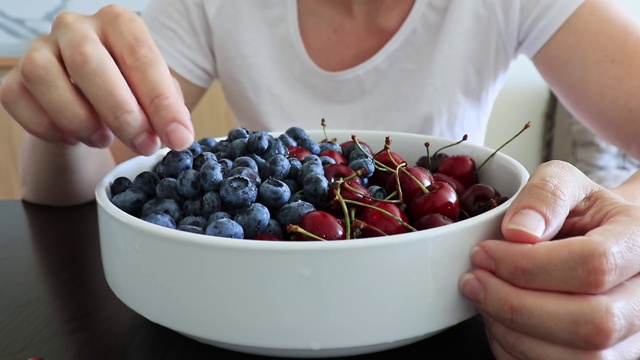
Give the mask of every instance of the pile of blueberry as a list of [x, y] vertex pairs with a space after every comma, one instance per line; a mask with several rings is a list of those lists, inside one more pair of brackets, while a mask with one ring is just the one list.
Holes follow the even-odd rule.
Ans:
[[490, 210], [506, 200], [493, 187], [478, 182], [475, 160], [465, 155], [448, 156], [441, 152], [425, 155], [414, 165], [408, 165], [401, 156], [391, 150], [389, 137], [381, 151], [373, 152], [370, 146], [356, 137], [339, 143], [334, 139], [312, 140], [304, 129], [294, 126], [277, 136], [265, 131], [251, 131], [237, 126], [222, 140], [206, 137], [194, 142], [190, 148], [182, 151], [169, 150], [153, 170], [140, 172], [135, 178], [119, 177], [110, 186], [111, 201], [115, 206], [129, 214], [154, 224], [183, 231], [230, 238], [264, 240], [331, 240], [360, 238], [395, 234], [445, 225]]

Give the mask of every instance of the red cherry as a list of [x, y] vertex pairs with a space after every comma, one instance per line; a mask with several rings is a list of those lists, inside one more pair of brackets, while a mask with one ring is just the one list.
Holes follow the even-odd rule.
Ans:
[[505, 200], [496, 189], [487, 184], [479, 183], [468, 187], [460, 197], [460, 208], [468, 217], [472, 217], [478, 215], [496, 207]]
[[335, 150], [329, 149], [327, 149], [322, 151], [317, 155], [320, 156], [326, 156], [332, 158], [336, 163], [337, 164], [341, 164], [348, 165], [348, 160], [339, 152]]
[[[339, 192], [343, 200], [348, 200], [366, 204], [372, 204], [373, 202], [371, 192], [355, 178], [343, 181], [343, 183], [335, 182], [329, 184], [329, 188], [332, 193]], [[329, 203], [329, 210], [338, 216], [344, 216], [344, 211], [341, 202], [336, 196]], [[355, 205], [347, 204], [347, 209], [352, 207]], [[360, 209], [360, 205], [355, 208], [358, 212]]]
[[434, 180], [437, 181], [442, 181], [447, 183], [452, 186], [458, 195], [460, 195], [464, 192], [465, 188], [459, 181], [452, 177], [448, 175], [438, 172], [434, 173], [433, 174]]
[[[342, 142], [340, 145], [342, 152], [343, 155], [347, 153], [346, 152], [347, 148], [356, 142], [353, 140], [347, 140], [349, 141]], [[358, 142], [364, 149], [369, 150], [369, 153], [372, 154], [371, 148], [366, 142], [358, 141]]]
[[[362, 227], [361, 231], [362, 237], [368, 237], [381, 236], [381, 232], [387, 235], [399, 234], [408, 232], [409, 230], [403, 223], [385, 213], [370, 207], [366, 207], [362, 209], [361, 215], [357, 218], [367, 226]], [[376, 208], [384, 210], [406, 223], [408, 222], [408, 217], [405, 212], [402, 211], [398, 205], [388, 202], [376, 202], [371, 205]], [[375, 229], [369, 228], [374, 227]]]
[[474, 184], [478, 183], [478, 179], [476, 169], [476, 164], [474, 159], [467, 155], [454, 155], [447, 158], [438, 166], [437, 171], [453, 178], [457, 180], [466, 188]]
[[331, 183], [342, 179], [349, 178], [361, 184], [361, 178], [358, 176], [353, 176], [356, 172], [347, 165], [343, 164], [329, 164], [324, 167], [324, 174], [326, 179]]
[[258, 234], [251, 239], [256, 240], [275, 241], [282, 241], [283, 239], [277, 236], [270, 234]]
[[294, 157], [301, 161], [303, 161], [305, 157], [312, 154], [310, 151], [304, 148], [298, 146], [292, 145], [291, 145], [287, 147], [287, 148], [289, 152], [288, 157], [290, 158], [294, 158]]
[[295, 233], [293, 238], [300, 241], [319, 240], [314, 237], [326, 240], [342, 240], [346, 239], [346, 233], [344, 225], [341, 220], [330, 214], [321, 210], [314, 210], [304, 214], [301, 218], [298, 226], [294, 225], [289, 225], [287, 229]]
[[424, 168], [416, 166], [408, 166], [399, 170], [398, 173], [394, 173], [389, 176], [385, 185], [385, 190], [389, 195], [398, 189], [398, 180], [399, 178], [400, 189], [402, 192], [402, 199], [404, 203], [409, 204], [417, 194], [424, 192], [423, 188], [418, 184], [420, 184], [426, 188], [435, 181], [430, 171]]
[[445, 182], [436, 181], [426, 188], [430, 191], [416, 195], [410, 205], [409, 210], [412, 219], [417, 220], [428, 214], [435, 213], [441, 214], [455, 221], [457, 221], [459, 217], [459, 201], [458, 196], [452, 186]]
[[374, 160], [375, 160], [390, 168], [395, 170], [398, 166], [406, 161], [400, 155], [396, 153], [389, 150], [385, 150], [387, 151], [382, 151], [378, 153], [374, 156]]
[[413, 226], [418, 230], [423, 230], [437, 227], [447, 225], [454, 223], [454, 221], [445, 216], [441, 214], [435, 213], [431, 213], [433, 214], [428, 214], [420, 218], [414, 222]]

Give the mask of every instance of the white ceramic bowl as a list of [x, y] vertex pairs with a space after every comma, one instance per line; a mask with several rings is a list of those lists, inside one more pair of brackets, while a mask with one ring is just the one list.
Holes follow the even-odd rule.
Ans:
[[[165, 149], [150, 157], [138, 157], [121, 164], [103, 178], [96, 190], [102, 260], [107, 281], [114, 293], [128, 306], [151, 321], [205, 343], [242, 352], [283, 357], [324, 357], [363, 354], [397, 347], [429, 337], [474, 315], [474, 307], [459, 294], [457, 285], [459, 277], [470, 269], [469, 250], [482, 240], [501, 238], [500, 223], [505, 211], [529, 177], [526, 169], [513, 159], [499, 152], [482, 170], [480, 180], [493, 186], [510, 200], [495, 209], [470, 219], [442, 227], [401, 235], [345, 241], [323, 242], [278, 242], [221, 238], [172, 230], [148, 223], [119, 210], [109, 201], [109, 184], [119, 176], [134, 177], [142, 171], [151, 169], [167, 153]], [[328, 136], [347, 141], [354, 132], [377, 151], [383, 145], [385, 136], [391, 135], [392, 148], [412, 164], [424, 153], [424, 144], [427, 139], [435, 150], [453, 141], [419, 135], [370, 131], [330, 131]], [[462, 153], [470, 155], [479, 163], [491, 154], [493, 150], [463, 143], [445, 151], [450, 154]], [[324, 137], [320, 131], [309, 131], [316, 140]]]

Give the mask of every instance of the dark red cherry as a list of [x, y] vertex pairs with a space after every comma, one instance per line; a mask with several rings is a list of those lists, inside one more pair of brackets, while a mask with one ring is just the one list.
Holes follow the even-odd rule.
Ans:
[[374, 160], [375, 160], [388, 167], [394, 170], [401, 164], [405, 162], [404, 158], [398, 154], [394, 152], [389, 150], [385, 150], [378, 153], [374, 156]]
[[361, 178], [358, 176], [353, 176], [356, 172], [347, 165], [345, 164], [329, 164], [324, 167], [324, 173], [325, 177], [330, 183], [341, 179], [352, 178], [355, 182], [361, 183]]
[[420, 218], [413, 223], [414, 228], [418, 230], [424, 230], [451, 224], [455, 222], [453, 220], [441, 214], [433, 213], [432, 214], [428, 214]]
[[477, 183], [467, 188], [464, 193], [460, 197], [460, 209], [466, 216], [471, 217], [478, 215], [494, 208], [500, 204], [505, 200], [495, 188], [487, 184], [481, 183]]
[[277, 236], [270, 234], [258, 234], [251, 239], [256, 240], [275, 241], [282, 241], [283, 239]]
[[380, 236], [384, 234], [391, 235], [405, 233], [410, 231], [399, 219], [406, 223], [408, 220], [408, 216], [402, 211], [398, 205], [388, 202], [375, 202], [371, 205], [377, 209], [381, 209], [393, 215], [393, 216], [375, 209], [368, 207], [363, 208], [361, 213], [358, 219], [367, 225], [361, 229], [362, 237], [371, 237]]
[[439, 172], [449, 176], [457, 180], [466, 188], [474, 184], [478, 183], [478, 179], [476, 169], [476, 164], [474, 159], [467, 155], [453, 155], [445, 159], [437, 168], [437, 172]]
[[459, 200], [454, 188], [446, 182], [441, 182], [437, 181], [427, 187], [428, 192], [417, 194], [410, 204], [409, 209], [410, 216], [414, 221], [428, 214], [437, 213], [444, 215], [454, 221], [457, 221], [459, 217]]
[[[329, 188], [332, 194], [339, 193], [343, 200], [348, 200], [366, 204], [371, 204], [374, 202], [370, 191], [363, 185], [354, 178], [343, 181], [342, 183], [338, 182], [329, 183]], [[344, 217], [344, 210], [340, 199], [335, 195], [330, 201], [328, 207], [330, 212], [337, 216]], [[356, 210], [359, 212], [361, 206], [348, 204], [345, 206], [349, 208], [356, 206]]]
[[437, 181], [442, 181], [447, 183], [452, 186], [458, 195], [460, 195], [464, 192], [465, 188], [459, 181], [450, 176], [443, 173], [437, 172], [433, 174], [434, 180]]
[[398, 190], [398, 182], [402, 193], [402, 201], [409, 205], [417, 194], [425, 192], [424, 191], [420, 184], [425, 188], [435, 181], [430, 171], [424, 168], [416, 166], [408, 166], [401, 169], [396, 173], [392, 173], [387, 180], [385, 186], [385, 191], [390, 194]]
[[306, 213], [302, 216], [297, 227], [293, 225], [288, 226], [288, 230], [293, 230], [294, 234], [293, 239], [301, 241], [313, 241], [318, 240], [313, 236], [326, 240], [342, 240], [346, 239], [346, 232], [343, 222], [334, 216], [322, 210], [314, 210]]
[[297, 146], [291, 145], [287, 147], [289, 153], [288, 156], [290, 158], [296, 158], [300, 161], [303, 161], [305, 157], [312, 154], [310, 151], [304, 148]]

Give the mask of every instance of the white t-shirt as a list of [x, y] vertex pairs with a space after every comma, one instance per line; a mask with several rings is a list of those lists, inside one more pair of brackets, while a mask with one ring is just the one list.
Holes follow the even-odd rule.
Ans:
[[[284, 130], [293, 125], [309, 129], [320, 129], [320, 120], [325, 118], [330, 129], [376, 129], [426, 134], [459, 139], [465, 134], [469, 134], [469, 142], [482, 143], [493, 102], [502, 85], [511, 62], [520, 54], [532, 57], [584, 0], [417, 0], [404, 24], [386, 45], [370, 59], [350, 69], [334, 72], [322, 70], [308, 57], [299, 32], [296, 0], [152, 0], [143, 15], [169, 66], [192, 83], [207, 89], [215, 79], [220, 81], [229, 104], [241, 125], [250, 130]], [[513, 114], [514, 121], [526, 122], [527, 114]]]

